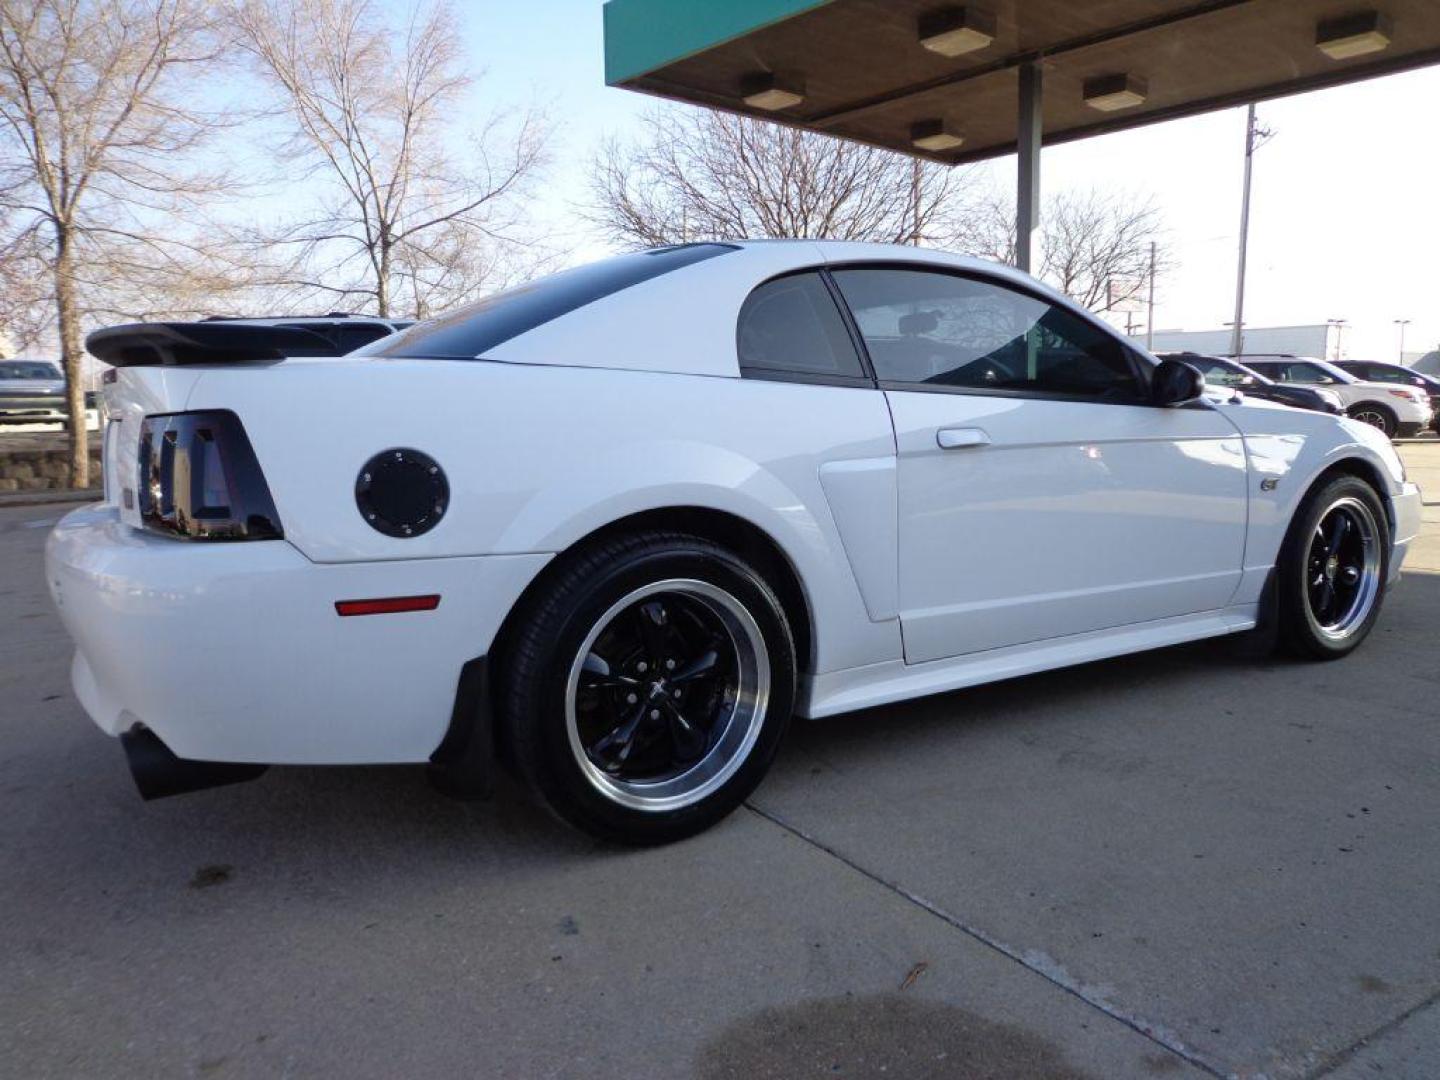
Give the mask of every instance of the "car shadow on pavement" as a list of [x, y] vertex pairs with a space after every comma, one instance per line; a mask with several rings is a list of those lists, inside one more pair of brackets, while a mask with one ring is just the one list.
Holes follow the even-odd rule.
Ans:
[[1220, 708], [1242, 685], [1247, 693], [1313, 682], [1322, 673], [1360, 684], [1396, 671], [1415, 679], [1437, 680], [1430, 651], [1440, 615], [1440, 574], [1409, 570], [1389, 594], [1371, 638], [1347, 658], [1325, 664], [1296, 657], [1245, 634], [1205, 640], [1034, 674], [812, 721], [796, 719], [780, 755], [783, 766], [847, 767], [847, 759], [871, 761], [870, 754], [902, 756], [916, 744], [933, 745], [930, 740], [963, 739], [994, 729], [1013, 727], [1017, 738], [1037, 724], [1068, 724], [1075, 713], [1107, 713], [1152, 698], [1161, 707]]
[[[423, 767], [273, 768], [258, 780], [145, 804], [135, 792], [116, 744], [77, 736], [64, 740], [65, 770], [21, 757], [0, 768], [0, 792], [23, 820], [33, 818], [46, 847], [31, 853], [53, 868], [74, 859], [113, 859], [130, 873], [148, 865], [184, 864], [186, 880], [205, 866], [226, 866], [246, 857], [299, 868], [322, 865], [339, 877], [363, 877], [370, 862], [398, 858], [413, 868], [456, 861], [502, 868], [617, 851], [567, 829], [503, 775], [494, 799], [473, 803], [454, 802], [427, 786]], [[1289, 680], [1332, 667], [1287, 659], [1247, 657], [1234, 639], [1219, 639], [1068, 668], [811, 722], [796, 719], [779, 755], [779, 774], [856, 769], [879, 758], [915, 753], [917, 745], [942, 754], [989, 730], [1025, 740], [1037, 725], [1068, 723], [1071, 717], [1153, 697], [1164, 698], [1164, 707], [1224, 697], [1228, 679], [1250, 684], [1257, 675]], [[1404, 653], [1424, 651], [1440, 599], [1440, 575], [1411, 574], [1389, 600], [1375, 636], [1342, 665], [1356, 675], [1405, 665]], [[96, 853], [95, 831], [113, 832], [116, 840]], [[61, 784], [42, 784], [36, 775], [67, 775]]]

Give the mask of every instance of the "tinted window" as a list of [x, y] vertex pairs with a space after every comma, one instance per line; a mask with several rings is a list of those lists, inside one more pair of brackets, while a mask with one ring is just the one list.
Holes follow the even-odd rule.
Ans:
[[863, 367], [833, 297], [817, 273], [803, 273], [770, 281], [754, 290], [743, 305], [737, 324], [737, 347], [740, 366], [745, 373], [759, 376], [794, 374], [810, 377], [864, 378]]
[[379, 340], [360, 350], [357, 354], [395, 357], [474, 358], [506, 341], [594, 301], [650, 279], [736, 249], [724, 244], [693, 244], [619, 256], [557, 273], [497, 294]]
[[1077, 315], [1039, 299], [987, 281], [934, 272], [899, 269], [838, 270], [834, 276], [860, 328], [878, 377], [883, 381], [953, 387], [1039, 392], [1112, 400], [1138, 400], [1142, 395], [1142, 386], [1123, 345], [1111, 335]]
[[1280, 381], [1306, 383], [1329, 384], [1336, 383], [1336, 379], [1323, 369], [1313, 364], [1293, 361], [1289, 362], [1266, 362], [1264, 369], [1257, 365], [1257, 369]]
[[1370, 381], [1410, 385], [1420, 385], [1420, 381], [1411, 374], [1398, 369], [1379, 365], [1361, 365], [1348, 366], [1347, 370], [1358, 377]]
[[1170, 357], [1190, 364], [1199, 370], [1207, 383], [1212, 385], [1241, 387], [1254, 385], [1257, 381], [1254, 377], [1216, 359], [1197, 355], [1178, 355]]

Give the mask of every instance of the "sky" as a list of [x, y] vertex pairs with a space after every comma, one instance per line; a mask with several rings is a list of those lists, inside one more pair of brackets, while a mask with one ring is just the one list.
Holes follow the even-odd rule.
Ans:
[[[1261, 104], [1258, 119], [1276, 134], [1255, 155], [1245, 323], [1254, 327], [1349, 321], [1343, 339], [1346, 358], [1393, 360], [1398, 354], [1398, 319], [1410, 319], [1405, 341], [1407, 352], [1440, 347], [1440, 143], [1434, 116], [1440, 109], [1440, 66]], [[1165, 240], [1178, 267], [1157, 288], [1156, 329], [1215, 329], [1233, 318], [1246, 110], [1234, 109], [1046, 149], [1041, 159], [1044, 189], [1121, 189], [1154, 197], [1168, 222]], [[567, 262], [605, 255], [605, 245], [587, 231], [573, 209], [585, 199], [585, 167], [595, 146], [607, 135], [624, 136], [656, 99], [603, 85], [602, 4], [597, 0], [557, 0], [521, 5], [484, 1], [460, 6], [472, 68], [486, 73], [475, 91], [486, 107], [521, 107], [534, 100], [546, 107], [553, 124], [550, 180], [537, 196], [536, 215], [567, 242]], [[977, 166], [980, 182], [1012, 186], [1015, 174], [1014, 156]]]

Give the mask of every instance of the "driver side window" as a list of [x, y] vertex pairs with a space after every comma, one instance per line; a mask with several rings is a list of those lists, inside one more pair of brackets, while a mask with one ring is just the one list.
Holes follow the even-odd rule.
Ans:
[[833, 275], [854, 316], [880, 382], [925, 387], [1029, 392], [1037, 394], [1125, 402], [1143, 401], [1143, 385], [1123, 345], [1110, 334], [1070, 311], [990, 281], [937, 272], [894, 268], [837, 269]]
[[1320, 384], [1330, 384], [1337, 381], [1322, 369], [1311, 364], [1299, 363], [1293, 363], [1287, 369], [1288, 381], [1302, 382]]

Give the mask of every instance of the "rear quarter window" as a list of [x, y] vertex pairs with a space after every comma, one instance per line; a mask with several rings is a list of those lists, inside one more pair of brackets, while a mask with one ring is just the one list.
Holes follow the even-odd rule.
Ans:
[[775, 279], [759, 286], [748, 296], [737, 320], [737, 356], [742, 373], [748, 377], [869, 385], [858, 353], [833, 296], [818, 273], [804, 272]]

